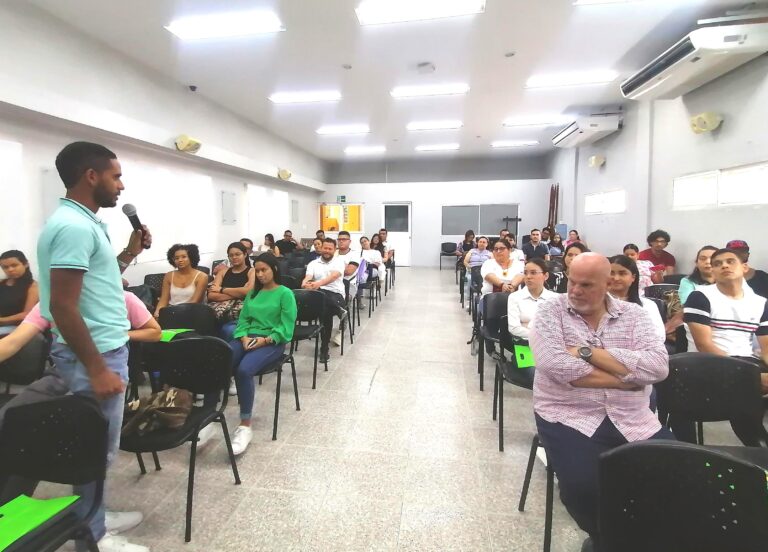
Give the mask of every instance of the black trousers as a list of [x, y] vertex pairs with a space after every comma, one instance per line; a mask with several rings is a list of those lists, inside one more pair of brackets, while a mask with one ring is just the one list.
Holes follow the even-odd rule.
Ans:
[[321, 334], [321, 350], [328, 350], [330, 338], [333, 327], [333, 320], [335, 316], [341, 316], [345, 310], [346, 302], [344, 297], [340, 294], [324, 289], [318, 290], [325, 296], [324, 315], [322, 320], [323, 328]]

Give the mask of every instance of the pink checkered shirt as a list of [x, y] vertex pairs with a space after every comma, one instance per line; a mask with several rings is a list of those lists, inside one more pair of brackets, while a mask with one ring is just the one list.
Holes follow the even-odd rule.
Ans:
[[[590, 437], [607, 416], [629, 442], [646, 439], [659, 431], [661, 426], [656, 416], [649, 408], [649, 398], [653, 384], [666, 378], [668, 374], [668, 355], [654, 328], [652, 320], [642, 307], [607, 296], [607, 313], [600, 322], [597, 331], [593, 331], [586, 322], [570, 305], [566, 293], [540, 304], [529, 340], [536, 362], [536, 374], [534, 380], [534, 411], [547, 422], [564, 424]], [[621, 381], [646, 387], [640, 391], [628, 391], [613, 389], [594, 389], [573, 387], [570, 383], [592, 372], [593, 368], [589, 363], [571, 355], [566, 349], [580, 346], [600, 347], [606, 350], [630, 371]]]

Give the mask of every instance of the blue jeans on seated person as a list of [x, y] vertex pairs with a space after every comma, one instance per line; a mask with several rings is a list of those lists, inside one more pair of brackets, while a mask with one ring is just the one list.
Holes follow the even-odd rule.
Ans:
[[[68, 346], [55, 342], [50, 353], [55, 365], [55, 372], [64, 382], [73, 394], [94, 397], [89, 377], [84, 366]], [[124, 395], [119, 393], [99, 402], [102, 413], [108, 422], [107, 465], [109, 467], [117, 454], [119, 446], [124, 407]], [[118, 374], [125, 385], [128, 380], [128, 347], [125, 345], [119, 348], [103, 353], [102, 356], [108, 369]], [[74, 493], [82, 498], [76, 513], [84, 518], [95, 499], [96, 482], [83, 485], [74, 486]], [[104, 500], [103, 499], [90, 523], [90, 527], [96, 542], [106, 534]], [[87, 549], [82, 541], [77, 541], [77, 551]]]
[[240, 420], [251, 420], [255, 393], [254, 377], [263, 372], [266, 368], [280, 359], [285, 350], [286, 344], [271, 344], [249, 351], [245, 350], [240, 339], [235, 339], [228, 343], [233, 352], [233, 371], [235, 379], [240, 407]]

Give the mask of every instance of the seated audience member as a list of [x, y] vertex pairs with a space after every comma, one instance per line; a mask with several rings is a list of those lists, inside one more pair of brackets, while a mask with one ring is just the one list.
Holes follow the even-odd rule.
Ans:
[[254, 250], [254, 242], [249, 238], [242, 238], [238, 241], [245, 247], [246, 247], [247, 255], [249, 256], [253, 254]]
[[[344, 262], [344, 267], [343, 281], [347, 295], [351, 299], [357, 294], [357, 271], [360, 264], [360, 252], [351, 249], [351, 237], [349, 232], [341, 230], [338, 234], [338, 248], [336, 257]], [[335, 331], [331, 341], [336, 345], [341, 346], [341, 329], [345, 321], [340, 319], [339, 329]]]
[[[243, 300], [253, 287], [255, 278], [250, 259], [246, 253], [247, 249], [241, 242], [232, 242], [227, 249], [227, 254], [230, 266], [226, 272], [219, 272], [215, 277], [213, 282], [209, 284], [207, 298], [209, 304], [216, 314], [217, 319], [221, 322], [226, 323], [237, 321], [242, 307]], [[230, 336], [225, 334], [226, 338]]]
[[455, 251], [456, 256], [462, 259], [466, 254], [476, 246], [475, 241], [475, 233], [471, 230], [467, 230], [463, 241], [457, 243], [456, 253]]
[[319, 238], [315, 238], [313, 241], [313, 247], [311, 251], [307, 255], [307, 260], [311, 262], [320, 257], [321, 255], [321, 251], [323, 243], [323, 240]]
[[653, 384], [668, 376], [668, 354], [647, 312], [640, 306], [613, 298], [608, 292], [611, 265], [605, 257], [596, 253], [585, 253], [571, 262], [567, 294], [547, 300], [539, 306], [529, 339], [536, 364], [533, 395], [535, 416], [539, 436], [558, 479], [561, 500], [580, 528], [591, 535], [597, 535], [598, 487], [598, 460], [601, 453], [626, 443], [648, 439], [673, 439], [671, 432], [661, 426], [657, 417], [648, 407]]
[[[768, 275], [765, 271], [753, 269], [750, 265], [744, 279], [750, 287], [757, 295], [768, 298]], [[744, 240], [730, 240], [726, 246], [726, 248], [735, 250], [739, 253], [742, 259], [743, 263], [748, 264], [749, 260], [749, 246]]]
[[383, 254], [385, 258], [385, 262], [388, 262], [391, 257], [394, 253], [394, 249], [388, 242], [388, 230], [385, 228], [381, 228], [378, 233], [378, 235], [381, 241], [383, 250]]
[[323, 242], [320, 257], [309, 263], [306, 270], [306, 274], [302, 284], [302, 289], [318, 290], [323, 293], [325, 300], [324, 316], [322, 321], [323, 327], [321, 334], [320, 361], [326, 363], [329, 359], [329, 345], [333, 322], [333, 317], [338, 315], [341, 319], [346, 313], [345, 290], [342, 277], [345, 271], [344, 261], [334, 256], [336, 249], [336, 241], [327, 237]]
[[370, 241], [370, 245], [371, 249], [377, 250], [381, 255], [385, 264], [388, 259], [388, 253], [380, 234], [373, 234]]
[[481, 266], [486, 261], [492, 257], [492, 253], [488, 248], [488, 238], [482, 236], [477, 239], [476, 246], [467, 252], [464, 256], [464, 264], [467, 269], [474, 267]]
[[522, 251], [525, 256], [526, 260], [530, 260], [538, 258], [546, 260], [550, 260], [549, 246], [541, 242], [541, 231], [538, 229], [532, 229], [530, 233], [531, 240], [522, 246]]
[[566, 293], [567, 289], [569, 267], [574, 258], [581, 254], [589, 251], [585, 245], [579, 242], [576, 242], [566, 247], [563, 259], [563, 271], [550, 273], [547, 283], [547, 288], [557, 293]]
[[544, 245], [549, 245], [552, 237], [553, 233], [552, 229], [548, 226], [546, 226], [542, 228], [541, 233], [541, 243], [546, 244]]
[[38, 301], [39, 296], [38, 285], [34, 280], [27, 258], [21, 251], [15, 250], [4, 251], [0, 256], [0, 266], [7, 278], [0, 280], [0, 337], [11, 333], [24, 319]]
[[326, 236], [324, 230], [321, 229], [321, 230], [316, 231], [316, 239], [324, 240]]
[[230, 346], [233, 352], [233, 370], [240, 409], [240, 422], [232, 435], [232, 447], [235, 455], [240, 455], [245, 451], [252, 439], [251, 421], [255, 392], [254, 377], [258, 375], [266, 368], [280, 359], [292, 339], [297, 316], [297, 308], [294, 293], [285, 286], [280, 285], [280, 274], [276, 257], [266, 252], [257, 258], [254, 264], [255, 280], [253, 288], [245, 297], [236, 328]]
[[297, 242], [293, 237], [291, 230], [286, 230], [283, 235], [283, 239], [277, 241], [275, 245], [280, 251], [282, 255], [288, 255], [292, 253], [296, 250], [302, 250], [303, 246], [301, 242]]
[[[499, 231], [499, 238], [497, 239], [509, 239], [510, 233], [510, 231], [506, 228], [504, 228]], [[514, 240], [514, 235], [513, 238]]]
[[617, 299], [639, 305], [647, 311], [662, 343], [666, 340], [665, 325], [657, 305], [652, 301], [639, 295], [639, 273], [635, 261], [624, 255], [617, 255], [610, 258], [610, 277], [608, 289], [611, 295]]
[[[768, 300], [756, 294], [748, 285], [744, 285], [744, 276], [749, 268], [738, 251], [730, 249], [720, 249], [713, 253], [710, 260], [715, 281], [713, 285], [700, 287], [690, 293], [684, 307], [684, 319], [688, 332], [689, 350], [739, 358], [760, 366], [762, 373], [763, 392], [768, 394], [768, 350]], [[752, 339], [754, 335], [757, 340], [760, 350], [760, 359], [754, 355]]]
[[361, 258], [365, 259], [368, 266], [374, 267], [372, 270], [372, 276], [375, 277], [379, 276], [379, 271], [383, 274], [385, 270], [383, 258], [380, 250], [371, 248], [371, 241], [366, 237], [364, 236], [360, 238], [361, 249], [362, 247]]
[[548, 276], [547, 264], [541, 259], [531, 259], [525, 264], [524, 281], [525, 286], [510, 295], [508, 301], [508, 330], [511, 335], [523, 340], [528, 340], [531, 326], [538, 308], [543, 302], [558, 295], [554, 292], [546, 289], [544, 285]]
[[708, 245], [701, 248], [697, 253], [694, 269], [689, 276], [682, 278], [679, 285], [678, 293], [681, 304], [685, 304], [691, 292], [703, 286], [707, 286], [713, 284], [715, 280], [710, 261], [713, 254], [718, 248]]
[[526, 260], [524, 252], [521, 249], [517, 248], [517, 244], [515, 234], [511, 233], [507, 233], [507, 239], [511, 247], [510, 258], [516, 261], [524, 264]]
[[565, 241], [566, 248], [570, 245], [574, 243], [583, 243], [577, 230], [574, 229], [569, 231], [568, 236], [568, 240]]
[[562, 256], [565, 248], [565, 246], [559, 233], [555, 233], [548, 244], [551, 256]]
[[199, 303], [204, 300], [208, 281], [208, 275], [196, 269], [200, 259], [198, 247], [193, 244], [175, 244], [167, 251], [167, 258], [170, 264], [177, 269], [165, 274], [162, 286], [161, 295], [153, 316], [158, 317], [161, 309], [169, 305], [174, 305], [186, 303]]
[[485, 262], [482, 266], [481, 271], [481, 275], [483, 279], [483, 285], [481, 289], [481, 295], [484, 295], [495, 292], [512, 292], [516, 290], [523, 281], [523, 275], [525, 264], [510, 257], [512, 247], [510, 243], [507, 239], [499, 239], [493, 247], [493, 257]]
[[653, 263], [649, 261], [640, 260], [639, 255], [640, 251], [638, 246], [631, 242], [623, 247], [623, 254], [633, 260], [636, 264], [640, 275], [639, 290], [642, 296], [646, 287], [654, 284], [663, 283], [664, 271], [657, 271], [653, 269]]
[[648, 234], [647, 241], [649, 248], [640, 252], [637, 259], [642, 260], [649, 261], [655, 266], [664, 266], [664, 273], [668, 275], [673, 274], [675, 270], [676, 261], [674, 256], [664, 250], [672, 240], [670, 236], [666, 231], [658, 229]]
[[265, 234], [264, 242], [254, 250], [259, 253], [269, 252], [273, 254], [274, 256], [279, 257], [281, 254], [279, 247], [276, 244], [274, 237], [271, 233], [267, 233], [269, 234]]

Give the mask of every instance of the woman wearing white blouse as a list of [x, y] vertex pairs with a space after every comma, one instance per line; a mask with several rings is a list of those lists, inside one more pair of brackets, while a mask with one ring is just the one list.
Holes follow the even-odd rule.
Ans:
[[524, 281], [525, 287], [511, 294], [508, 299], [508, 328], [511, 335], [524, 340], [528, 340], [532, 323], [539, 305], [548, 299], [559, 296], [558, 294], [545, 288], [544, 285], [548, 277], [547, 264], [541, 259], [531, 259], [525, 264], [524, 273]]

